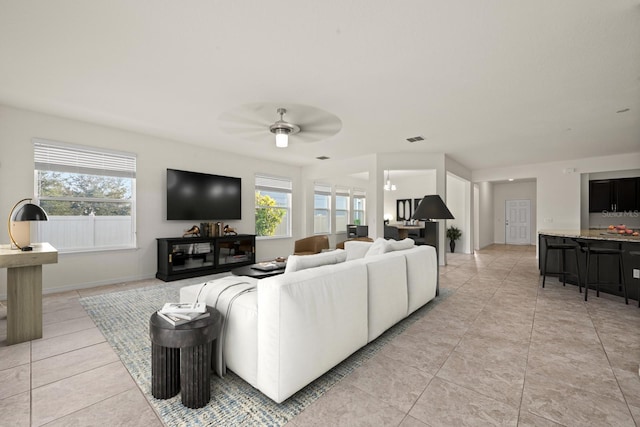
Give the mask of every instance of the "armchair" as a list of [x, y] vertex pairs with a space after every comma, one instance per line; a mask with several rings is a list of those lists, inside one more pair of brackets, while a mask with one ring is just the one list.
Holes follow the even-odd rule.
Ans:
[[317, 236], [312, 236], [308, 237], [295, 241], [294, 246], [294, 255], [309, 255], [319, 253], [324, 249], [329, 249], [329, 241], [328, 236], [324, 235], [319, 235]]

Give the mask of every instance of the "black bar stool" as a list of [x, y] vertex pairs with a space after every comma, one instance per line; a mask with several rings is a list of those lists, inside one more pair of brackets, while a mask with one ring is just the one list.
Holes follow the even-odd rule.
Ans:
[[[624, 249], [591, 246], [589, 242], [579, 241], [581, 248], [586, 253], [587, 257], [585, 280], [585, 301], [587, 301], [589, 284], [589, 274], [592, 256], [594, 256], [596, 261], [596, 282], [590, 284], [595, 285], [596, 292], [596, 296], [599, 297], [599, 285], [617, 285], [622, 287], [623, 292], [625, 299], [625, 304], [628, 304], [628, 299], [624, 277], [623, 257]], [[611, 256], [618, 258], [619, 271], [620, 279], [620, 283], [599, 282], [599, 267], [597, 263], [598, 257], [602, 257]]]
[[[581, 282], [579, 265], [578, 263], [579, 245], [574, 243], [567, 243], [551, 242], [547, 236], [543, 236], [545, 243], [545, 259], [542, 272], [543, 278], [542, 287], [545, 288], [546, 274], [558, 274], [562, 276], [562, 280], [563, 286], [566, 286], [566, 276], [569, 275], [577, 276], [580, 293], [581, 291]], [[557, 250], [561, 251], [561, 271], [557, 272], [547, 272], [548, 254], [550, 250]], [[566, 268], [566, 251], [573, 251], [575, 255], [576, 273], [569, 272]]]
[[[629, 255], [633, 257], [636, 256], [640, 256], [640, 251], [629, 251]], [[638, 288], [638, 307], [640, 307], [640, 285]]]

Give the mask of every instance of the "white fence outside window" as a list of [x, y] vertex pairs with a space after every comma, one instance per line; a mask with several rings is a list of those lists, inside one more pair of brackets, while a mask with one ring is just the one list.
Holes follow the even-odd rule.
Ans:
[[97, 250], [121, 247], [125, 244], [134, 245], [132, 230], [132, 216], [49, 216], [49, 220], [45, 222], [37, 222], [38, 232], [42, 242], [56, 242], [56, 248], [62, 251], [72, 252], [76, 250], [86, 251], [88, 247]]

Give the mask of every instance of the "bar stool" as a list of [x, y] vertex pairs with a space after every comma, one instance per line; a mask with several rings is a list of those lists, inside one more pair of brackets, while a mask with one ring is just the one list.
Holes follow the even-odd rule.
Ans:
[[599, 285], [615, 285], [622, 286], [623, 292], [625, 299], [625, 304], [628, 304], [628, 299], [624, 277], [623, 256], [624, 250], [622, 249], [601, 247], [592, 246], [588, 243], [583, 241], [584, 242], [579, 242], [581, 248], [587, 255], [587, 261], [585, 279], [585, 301], [587, 301], [589, 284], [589, 274], [592, 255], [596, 257], [596, 262], [597, 264], [598, 257], [609, 256], [617, 257], [618, 259], [620, 278], [620, 283], [615, 283], [599, 282], [599, 266], [596, 264], [596, 282], [591, 284], [595, 286], [596, 292], [596, 296], [599, 297]]
[[[580, 293], [581, 291], [581, 285], [580, 270], [578, 262], [579, 245], [572, 243], [560, 243], [550, 242], [548, 236], [543, 236], [545, 243], [545, 260], [542, 273], [543, 277], [542, 287], [545, 288], [546, 274], [561, 274], [563, 286], [566, 286], [566, 276], [569, 275], [577, 276]], [[561, 250], [561, 271], [557, 272], [547, 272], [548, 254], [550, 250]], [[566, 251], [574, 251], [576, 267], [576, 273], [566, 271]]]
[[[633, 257], [636, 256], [640, 256], [640, 251], [629, 251], [629, 255]], [[638, 307], [640, 307], [640, 285], [638, 288]]]

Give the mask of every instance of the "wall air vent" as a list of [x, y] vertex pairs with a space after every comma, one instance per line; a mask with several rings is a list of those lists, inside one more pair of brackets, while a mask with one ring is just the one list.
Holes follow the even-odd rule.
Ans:
[[420, 136], [411, 137], [406, 139], [408, 142], [413, 143], [421, 141], [424, 141], [424, 137], [419, 135]]
[[326, 156], [318, 156], [320, 157], [316, 157], [316, 159], [321, 160], [327, 160], [330, 158]]

